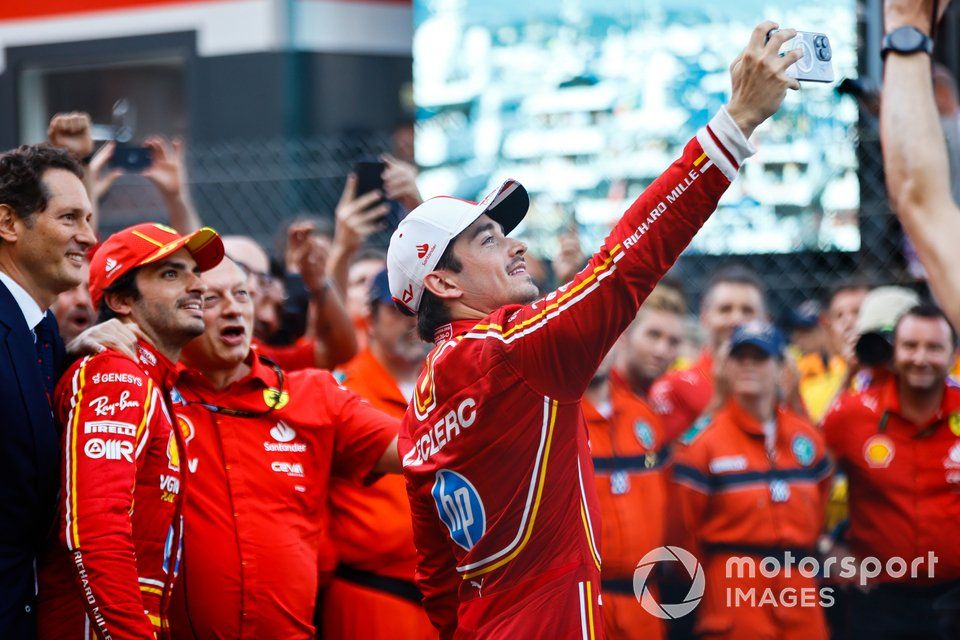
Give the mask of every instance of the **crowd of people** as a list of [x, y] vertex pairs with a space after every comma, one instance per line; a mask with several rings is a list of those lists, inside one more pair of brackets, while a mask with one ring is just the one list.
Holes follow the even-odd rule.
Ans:
[[[889, 194], [925, 268], [931, 293], [853, 275], [837, 280], [775, 324], [762, 278], [742, 263], [716, 270], [701, 292], [687, 291], [668, 271], [754, 150], [749, 137], [799, 83], [783, 73], [800, 53], [777, 53], [794, 32], [765, 21], [731, 66], [731, 100], [624, 214], [599, 250], [588, 257], [574, 232], [560, 239], [558, 255], [540, 261], [509, 235], [527, 213], [529, 199], [522, 185], [509, 179], [476, 204], [448, 197], [422, 199], [412, 161], [383, 154], [383, 189], [359, 194], [357, 175], [348, 176], [333, 216], [297, 216], [286, 222], [272, 252], [253, 237], [217, 234], [190, 200], [183, 141], [151, 137], [152, 165], [144, 171], [166, 203], [167, 222], [146, 221], [101, 238], [97, 205], [120, 174], [108, 167], [114, 144], [94, 147], [90, 117], [80, 112], [54, 115], [45, 142], [0, 154], [0, 423], [0, 638], [731, 638], [956, 638], [960, 632], [960, 548], [949, 534], [960, 517], [960, 386], [955, 382], [960, 316], [960, 273], [951, 267], [951, 241], [960, 225], [927, 55], [890, 45], [880, 111]], [[932, 34], [930, 1], [886, 0], [886, 29]], [[745, 560], [814, 559], [818, 571], [730, 573], [731, 564]], [[695, 556], [695, 572], [680, 562], [662, 563], [638, 583], [638, 562], [661, 548]], [[917, 558], [932, 564], [921, 576], [889, 568]], [[393, 233], [386, 254], [367, 242], [383, 230]], [[825, 571], [830, 559], [860, 567], [846, 575]], [[406, 213], [396, 230], [383, 227], [391, 206]], [[697, 590], [693, 614], [672, 614]], [[867, 557], [885, 568], [865, 575]]]

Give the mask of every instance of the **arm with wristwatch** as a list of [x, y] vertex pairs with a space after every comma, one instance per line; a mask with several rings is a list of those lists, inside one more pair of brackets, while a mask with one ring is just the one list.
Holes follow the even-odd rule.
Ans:
[[960, 237], [960, 209], [952, 199], [947, 151], [934, 99], [931, 68], [932, 38], [936, 26], [949, 4], [949, 0], [939, 3], [934, 0], [886, 0], [884, 9], [886, 33], [882, 47], [885, 69], [881, 114], [881, 135], [887, 186], [891, 203], [908, 235], [915, 245], [920, 259], [927, 272], [929, 286], [954, 326], [960, 326], [960, 270], [957, 263], [956, 238]]

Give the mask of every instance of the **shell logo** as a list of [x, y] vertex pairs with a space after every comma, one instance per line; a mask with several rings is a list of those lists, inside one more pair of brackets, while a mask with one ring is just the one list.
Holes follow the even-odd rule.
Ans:
[[895, 454], [895, 448], [893, 442], [889, 437], [882, 435], [875, 435], [867, 440], [864, 446], [864, 457], [869, 467], [874, 468], [887, 468], [890, 464]]
[[[167, 449], [168, 465], [171, 470], [180, 470], [179, 448], [176, 440], [175, 433], [171, 430], [168, 441]], [[190, 420], [182, 416], [177, 416], [176, 421], [183, 437], [185, 443], [190, 442], [193, 438], [195, 434], [195, 428]]]

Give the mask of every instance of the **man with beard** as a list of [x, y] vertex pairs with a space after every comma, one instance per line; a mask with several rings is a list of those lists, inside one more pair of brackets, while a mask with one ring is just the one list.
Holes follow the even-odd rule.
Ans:
[[223, 257], [222, 242], [209, 227], [182, 237], [168, 227], [147, 222], [121, 231], [108, 238], [96, 251], [90, 263], [90, 294], [102, 321], [115, 317], [125, 324], [136, 324], [143, 335], [135, 361], [112, 349], [73, 363], [56, 388], [55, 409], [62, 433], [62, 483], [57, 524], [58, 542], [44, 559], [39, 578], [39, 636], [51, 638], [77, 638], [94, 633], [103, 638], [152, 639], [168, 630], [166, 611], [179, 562], [182, 504], [180, 454], [185, 449], [182, 437], [174, 427], [168, 394], [183, 344], [204, 331], [200, 272], [217, 264]]
[[581, 399], [601, 361], [636, 314], [641, 303], [701, 227], [753, 149], [746, 138], [780, 106], [788, 87], [800, 87], [783, 73], [800, 55], [795, 50], [779, 57], [779, 45], [796, 34], [788, 29], [766, 36], [775, 23], [758, 24], [743, 54], [731, 65], [732, 99], [684, 148], [680, 157], [631, 205], [584, 269], [568, 284], [542, 298], [526, 267], [525, 244], [508, 236], [528, 212], [529, 197], [521, 184], [508, 179], [476, 204], [450, 197], [432, 198], [406, 216], [391, 238], [388, 254], [389, 283], [394, 300], [406, 313], [417, 315], [420, 337], [434, 342], [401, 427], [400, 449], [412, 512], [418, 556], [417, 579], [428, 614], [443, 638], [540, 637], [603, 637], [600, 595], [599, 513]]
[[920, 304], [901, 316], [894, 331], [893, 374], [857, 394], [846, 394], [828, 413], [822, 425], [826, 440], [849, 483], [849, 528], [846, 539], [854, 557], [876, 557], [885, 565], [890, 558], [903, 558], [908, 564], [934, 553], [936, 566], [923, 565], [920, 575], [882, 576], [868, 584], [869, 591], [853, 590], [850, 594], [851, 637], [878, 640], [907, 637], [925, 640], [950, 637], [939, 630], [935, 599], [960, 585], [960, 546], [950, 534], [960, 517], [960, 389], [947, 379], [956, 346], [956, 335], [941, 310]]
[[190, 492], [185, 509], [184, 571], [176, 592], [171, 616], [174, 635], [180, 638], [315, 638], [314, 613], [318, 584], [318, 563], [325, 538], [323, 526], [330, 476], [340, 476], [357, 482], [372, 481], [380, 474], [399, 471], [396, 443], [397, 421], [375, 409], [339, 385], [329, 372], [317, 369], [288, 372], [250, 348], [255, 314], [245, 271], [228, 259], [204, 276], [204, 334], [185, 347], [174, 400], [180, 427], [189, 445]]
[[[396, 638], [429, 640], [437, 635], [420, 605], [421, 595], [413, 583], [416, 559], [410, 509], [402, 476], [386, 476], [367, 488], [337, 478], [332, 482], [330, 493], [330, 531], [340, 564], [323, 600], [322, 637], [328, 640], [345, 640], [361, 637], [377, 640]], [[366, 325], [366, 347], [342, 372], [342, 383], [377, 408], [399, 419], [405, 412], [429, 347], [417, 337], [415, 319], [400, 312], [393, 304], [386, 270], [382, 270], [373, 279], [368, 293], [369, 309]]]

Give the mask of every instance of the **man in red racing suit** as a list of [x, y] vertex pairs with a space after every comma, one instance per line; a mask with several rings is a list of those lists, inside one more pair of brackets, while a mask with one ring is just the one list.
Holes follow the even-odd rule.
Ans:
[[795, 86], [779, 69], [795, 56], [777, 59], [777, 34], [765, 49], [762, 39], [773, 23], [759, 25], [740, 63], [733, 66], [733, 96], [728, 109], [722, 109], [685, 147], [682, 154], [628, 209], [602, 246], [572, 282], [529, 305], [504, 302], [506, 290], [515, 303], [526, 295], [523, 244], [506, 237], [526, 212], [529, 199], [520, 184], [509, 180], [476, 205], [451, 198], [433, 198], [410, 213], [393, 235], [387, 259], [391, 290], [398, 305], [421, 317], [435, 313], [422, 307], [440, 300], [452, 321], [434, 327], [436, 347], [429, 356], [400, 429], [399, 446], [411, 504], [418, 555], [417, 581], [429, 616], [444, 638], [601, 638], [599, 513], [581, 397], [604, 356], [637, 313], [639, 305], [707, 219], [752, 149], [747, 139], [754, 127], [777, 109], [788, 86]]

